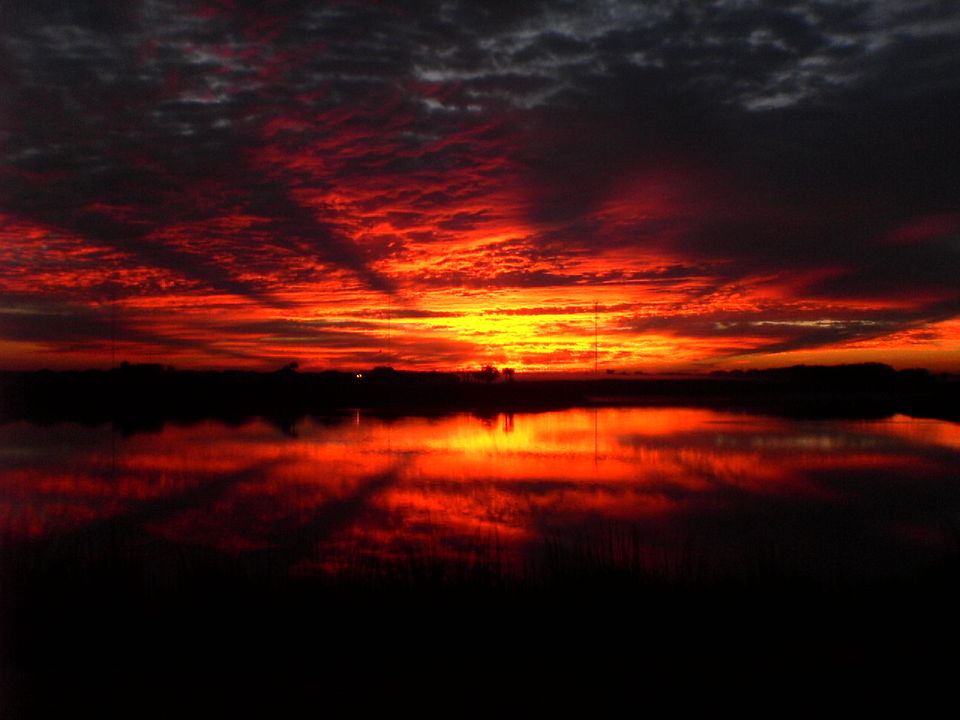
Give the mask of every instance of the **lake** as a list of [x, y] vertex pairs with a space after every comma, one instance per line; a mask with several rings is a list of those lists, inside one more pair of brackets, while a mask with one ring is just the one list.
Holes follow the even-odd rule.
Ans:
[[279, 572], [301, 577], [357, 572], [424, 559], [450, 567], [493, 563], [506, 575], [535, 577], [560, 555], [627, 567], [669, 577], [778, 573], [833, 581], [882, 578], [910, 572], [956, 548], [960, 523], [960, 424], [899, 416], [876, 420], [801, 420], [698, 408], [660, 407], [601, 407], [537, 413], [388, 417], [359, 410], [336, 416], [306, 418], [286, 428], [255, 420], [232, 426], [209, 421], [123, 436], [107, 425], [9, 423], [0, 426], [0, 536], [10, 553], [60, 537], [78, 543], [110, 528], [110, 546], [89, 542], [84, 552], [117, 552], [151, 543], [232, 558], [265, 555]]

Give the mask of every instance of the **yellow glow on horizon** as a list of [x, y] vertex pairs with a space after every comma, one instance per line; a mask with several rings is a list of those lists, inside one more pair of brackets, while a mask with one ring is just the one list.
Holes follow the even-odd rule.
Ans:
[[[903, 310], [942, 299], [933, 295], [805, 301], [806, 287], [832, 270], [757, 274], [723, 286], [691, 260], [656, 247], [614, 246], [576, 253], [554, 262], [530, 251], [529, 240], [543, 230], [529, 226], [506, 196], [504, 205], [486, 215], [481, 206], [448, 209], [445, 220], [470, 212], [481, 217], [472, 228], [420, 237], [409, 235], [426, 229], [394, 227], [380, 216], [359, 217], [355, 229], [358, 246], [377, 248], [388, 230], [403, 236], [403, 251], [371, 262], [384, 281], [377, 289], [355, 272], [310, 257], [291, 265], [290, 253], [264, 251], [268, 273], [239, 264], [225, 266], [225, 275], [252, 288], [249, 294], [213, 290], [197, 278], [134, 264], [111, 269], [73, 238], [52, 238], [43, 228], [19, 227], [2, 237], [27, 258], [53, 263], [50, 270], [26, 271], [0, 279], [0, 287], [13, 297], [40, 286], [54, 288], [53, 294], [7, 310], [13, 331], [0, 341], [1, 367], [8, 369], [104, 367], [121, 360], [169, 364], [183, 369], [226, 368], [275, 369], [295, 359], [305, 371], [332, 368], [359, 370], [379, 364], [403, 369], [472, 370], [487, 364], [524, 371], [592, 372], [596, 360], [600, 370], [689, 371], [811, 364], [874, 362], [960, 372], [960, 318], [909, 327], [881, 335], [883, 320], [875, 323], [879, 334], [811, 348], [765, 354], [762, 348], [800, 346], [805, 332], [859, 322], [869, 331], [883, 310]], [[206, 241], [202, 233], [255, 227], [255, 218], [239, 216], [207, 225], [167, 227], [155, 237], [186, 252], [229, 243], [225, 236]], [[20, 317], [49, 300], [50, 336], [44, 340], [41, 314], [35, 331]], [[74, 313], [79, 330], [67, 327]], [[112, 298], [111, 283], [123, 290]]]

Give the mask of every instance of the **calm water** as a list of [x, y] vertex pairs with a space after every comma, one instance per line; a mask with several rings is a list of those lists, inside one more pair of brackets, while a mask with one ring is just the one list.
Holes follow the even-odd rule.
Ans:
[[424, 556], [461, 562], [491, 552], [510, 567], [530, 570], [543, 560], [544, 547], [579, 548], [671, 572], [695, 565], [707, 572], [750, 571], [771, 565], [788, 572], [847, 576], [892, 574], [921, 564], [954, 547], [960, 525], [960, 424], [900, 416], [878, 421], [800, 421], [703, 409], [659, 408], [603, 408], [524, 414], [381, 418], [359, 412], [335, 418], [307, 419], [284, 431], [261, 420], [234, 427], [211, 421], [125, 437], [105, 426], [7, 424], [0, 427], [0, 534], [8, 548], [53, 536], [81, 537], [86, 529], [116, 525], [135, 543], [150, 538], [237, 555], [270, 549], [292, 574], [329, 573], [369, 561]]

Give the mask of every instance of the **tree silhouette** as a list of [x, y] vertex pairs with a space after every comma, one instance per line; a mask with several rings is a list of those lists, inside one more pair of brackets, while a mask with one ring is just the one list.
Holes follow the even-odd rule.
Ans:
[[473, 377], [478, 380], [486, 382], [494, 382], [500, 375], [500, 371], [494, 367], [489, 365], [484, 367], [481, 371], [473, 373]]

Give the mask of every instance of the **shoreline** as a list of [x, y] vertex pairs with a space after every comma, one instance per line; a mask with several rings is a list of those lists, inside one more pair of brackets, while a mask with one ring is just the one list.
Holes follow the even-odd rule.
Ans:
[[187, 422], [218, 418], [232, 423], [257, 416], [290, 424], [307, 415], [329, 415], [355, 409], [403, 415], [429, 415], [465, 412], [489, 413], [538, 412], [579, 407], [639, 406], [711, 407], [799, 418], [881, 418], [898, 414], [960, 422], [960, 384], [951, 376], [935, 376], [923, 371], [895, 371], [885, 366], [845, 366], [764, 371], [683, 378], [637, 377], [610, 377], [588, 380], [552, 380], [524, 379], [490, 382], [467, 380], [453, 374], [403, 372], [380, 368], [365, 374], [335, 372], [300, 373], [287, 369], [275, 373], [180, 371], [153, 365], [123, 367], [108, 371], [0, 372], [0, 423], [21, 420], [44, 423], [70, 420], [87, 424], [110, 422], [135, 429], [152, 427], [167, 421]]

